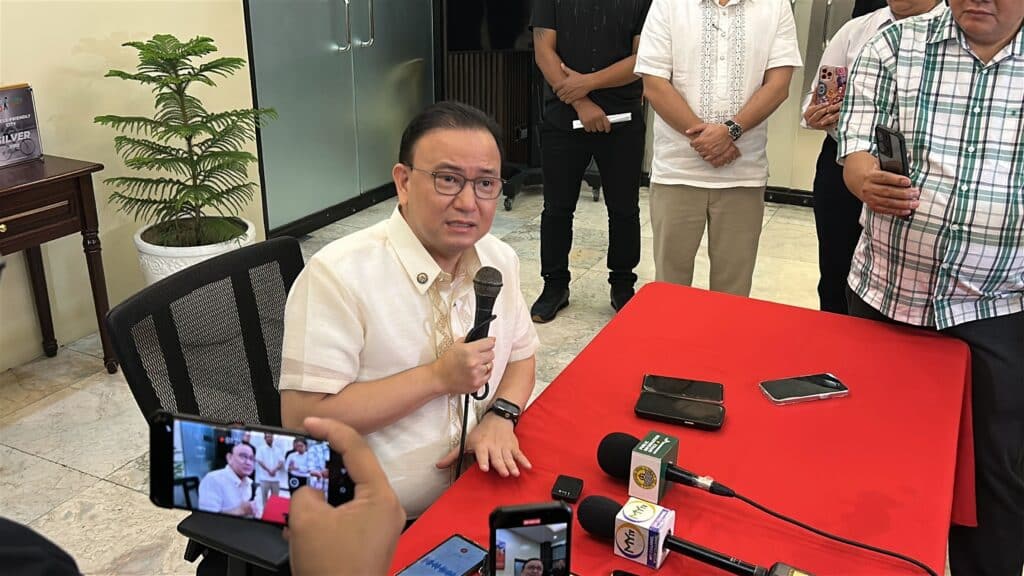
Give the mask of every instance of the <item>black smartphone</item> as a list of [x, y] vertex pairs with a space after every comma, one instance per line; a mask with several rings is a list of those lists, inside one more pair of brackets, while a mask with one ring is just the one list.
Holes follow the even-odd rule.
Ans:
[[[900, 132], [878, 124], [875, 128], [875, 132], [880, 168], [884, 171], [904, 176], [909, 177], [909, 157], [904, 135]], [[899, 217], [905, 220], [911, 219], [913, 212], [909, 215]]]
[[646, 374], [643, 379], [642, 386], [643, 390], [680, 398], [721, 404], [724, 400], [724, 386], [719, 383], [657, 375]]
[[[492, 512], [489, 519], [490, 529], [489, 574], [520, 574], [524, 576], [536, 574], [555, 576], [570, 576], [572, 509], [564, 502], [552, 501], [543, 503], [500, 507]], [[549, 549], [549, 554], [541, 554], [542, 548]]]
[[635, 414], [641, 418], [692, 427], [705, 430], [717, 430], [723, 425], [725, 416], [725, 408], [720, 404], [684, 399], [648, 391], [644, 391], [640, 395], [634, 409]]
[[291, 494], [305, 485], [323, 491], [327, 502], [336, 507], [354, 497], [354, 485], [348, 475], [340, 455], [332, 451], [327, 443], [295, 432], [273, 427], [222, 424], [191, 416], [174, 414], [160, 411], [150, 419], [150, 500], [158, 506], [240, 517], [281, 525], [286, 525]]
[[785, 404], [847, 396], [849, 392], [848, 388], [834, 375], [826, 373], [767, 381], [759, 384], [763, 394], [776, 404]]
[[461, 535], [457, 534], [452, 536], [399, 572], [395, 576], [435, 576], [439, 574], [444, 574], [458, 576], [469, 576], [478, 574], [485, 563], [487, 556], [487, 551], [482, 547]]

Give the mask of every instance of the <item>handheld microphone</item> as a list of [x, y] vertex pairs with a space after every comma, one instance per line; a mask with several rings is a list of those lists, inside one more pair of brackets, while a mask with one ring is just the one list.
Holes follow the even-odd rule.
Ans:
[[[669, 534], [663, 541], [663, 548], [739, 576], [814, 576], [807, 572], [799, 570], [781, 563], [777, 563], [768, 568], [749, 563], [682, 539]], [[582, 528], [592, 535], [602, 539], [617, 541], [616, 518], [622, 509], [618, 502], [602, 496], [589, 496], [580, 503], [577, 510], [577, 516]]]
[[[465, 337], [467, 343], [476, 341], [488, 336], [490, 324], [496, 317], [493, 313], [493, 307], [503, 285], [501, 272], [494, 267], [484, 266], [477, 271], [473, 281], [476, 305], [475, 319], [473, 327]], [[489, 383], [485, 383], [481, 391], [472, 393], [472, 397], [477, 400], [484, 400], [489, 394]]]
[[[625, 481], [629, 481], [631, 474], [631, 461], [634, 449], [641, 440], [629, 434], [620, 432], [615, 432], [607, 435], [599, 444], [597, 456], [600, 467], [607, 474], [615, 478]], [[735, 497], [736, 493], [731, 489], [707, 476], [699, 476], [672, 463], [666, 463], [664, 476], [667, 481], [678, 483], [704, 490], [720, 496]]]

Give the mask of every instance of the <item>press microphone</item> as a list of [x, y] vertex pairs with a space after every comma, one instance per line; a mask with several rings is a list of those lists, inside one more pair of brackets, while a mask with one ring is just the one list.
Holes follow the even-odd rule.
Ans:
[[[631, 527], [628, 518], [630, 502], [643, 502], [633, 498], [624, 508], [612, 499], [600, 496], [589, 496], [580, 503], [577, 510], [577, 517], [582, 528], [590, 534], [601, 539], [614, 540], [617, 555], [638, 560], [631, 554], [623, 553], [622, 545], [637, 543], [635, 534], [631, 540], [628, 532]], [[741, 560], [668, 534], [662, 541], [662, 550], [652, 551], [657, 554], [663, 554], [663, 550], [669, 550], [730, 573], [742, 576], [814, 576], [809, 573], [778, 562], [769, 568], [745, 562]], [[651, 504], [650, 507], [661, 508]]]
[[[639, 443], [639, 439], [629, 434], [620, 432], [615, 432], [606, 435], [599, 445], [597, 455], [598, 461], [601, 468], [605, 473], [615, 478], [629, 482], [632, 476], [632, 467], [633, 452]], [[720, 496], [735, 497], [736, 493], [731, 489], [707, 476], [699, 476], [672, 463], [665, 462], [663, 466], [665, 480], [701, 489]]]
[[[473, 280], [476, 305], [475, 321], [473, 327], [466, 335], [465, 342], [469, 343], [488, 337], [490, 324], [496, 317], [493, 313], [494, 304], [502, 288], [502, 276], [500, 271], [493, 267], [483, 266], [477, 272]], [[489, 383], [485, 383], [481, 390], [472, 394], [473, 398], [477, 400], [486, 399], [489, 394]]]
[[488, 336], [490, 322], [496, 318], [493, 314], [493, 309], [496, 299], [502, 288], [502, 276], [500, 271], [490, 266], [484, 266], [479, 269], [473, 280], [476, 305], [475, 321], [472, 328], [465, 338], [465, 342], [472, 342]]

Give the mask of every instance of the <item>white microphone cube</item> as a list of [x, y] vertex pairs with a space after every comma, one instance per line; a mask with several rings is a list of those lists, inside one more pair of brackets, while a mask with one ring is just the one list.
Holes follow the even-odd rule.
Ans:
[[666, 473], [668, 464], [675, 464], [678, 454], [679, 440], [673, 437], [656, 431], [652, 431], [635, 446], [631, 455], [630, 476], [628, 482], [629, 487], [628, 492], [629, 496], [654, 503], [660, 502], [667, 486]]
[[615, 518], [615, 554], [655, 569], [660, 568], [669, 552], [665, 547], [666, 538], [674, 532], [675, 511], [661, 507], [653, 503], [636, 498], [630, 498]]

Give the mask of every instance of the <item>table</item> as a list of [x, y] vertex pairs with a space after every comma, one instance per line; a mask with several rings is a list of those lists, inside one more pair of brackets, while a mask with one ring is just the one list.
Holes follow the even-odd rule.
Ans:
[[116, 373], [117, 365], [103, 320], [109, 308], [98, 233], [98, 223], [91, 174], [104, 169], [102, 164], [45, 155], [40, 159], [0, 169], [0, 253], [5, 254], [24, 250], [43, 339], [43, 352], [50, 357], [56, 356], [58, 346], [55, 338], [43, 264], [40, 249], [41, 244], [75, 233], [81, 233], [104, 356], [104, 365], [109, 373]]
[[[391, 569], [399, 570], [456, 531], [487, 547], [489, 512], [498, 505], [545, 501], [558, 473], [584, 478], [583, 496], [602, 495], [625, 501], [627, 488], [602, 473], [596, 462], [596, 447], [607, 432], [622, 431], [641, 437], [652, 428], [680, 438], [679, 465], [698, 473], [707, 474], [760, 503], [822, 529], [917, 558], [943, 574], [946, 535], [952, 520], [974, 526], [973, 454], [969, 395], [970, 353], [965, 343], [939, 335], [853, 318], [665, 284], [647, 284], [556, 379], [524, 414], [517, 430], [523, 448], [535, 468], [516, 480], [470, 470], [402, 536]], [[681, 486], [671, 486], [662, 503], [677, 511], [676, 535], [762, 566], [782, 561], [815, 573], [853, 575], [922, 574], [917, 568], [825, 540], [767, 516], [739, 502]], [[637, 419], [632, 412], [644, 372], [723, 382], [727, 415], [723, 429], [713, 433]], [[762, 380], [832, 371], [851, 388], [846, 398], [776, 407], [762, 396], [757, 385]], [[611, 544], [588, 536], [576, 522], [573, 528], [573, 572], [585, 576], [609, 573], [615, 567], [646, 575], [654, 571], [613, 556]], [[673, 554], [661, 571], [694, 575], [720, 572]]]

